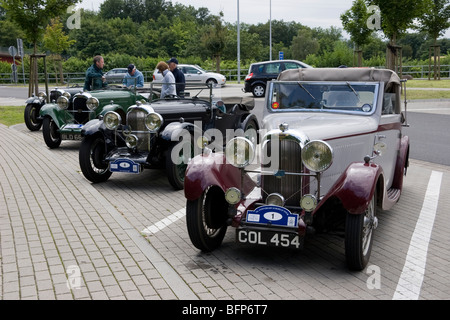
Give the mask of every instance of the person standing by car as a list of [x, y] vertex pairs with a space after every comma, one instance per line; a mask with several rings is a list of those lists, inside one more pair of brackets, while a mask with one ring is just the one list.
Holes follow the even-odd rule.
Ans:
[[86, 74], [84, 86], [84, 91], [89, 91], [99, 89], [107, 86], [106, 78], [103, 74], [104, 60], [101, 55], [96, 55], [93, 59], [93, 64], [87, 69]]
[[144, 85], [144, 78], [142, 72], [136, 69], [135, 64], [131, 64], [127, 67], [128, 71], [123, 80], [123, 85], [129, 88], [134, 87], [138, 88], [142, 88]]
[[173, 57], [168, 61], [169, 69], [172, 73], [174, 75], [176, 86], [176, 92], [179, 97], [184, 97], [185, 85], [185, 77], [183, 72], [179, 69], [178, 68], [178, 60]]
[[175, 79], [172, 73], [169, 69], [169, 67], [167, 63], [163, 61], [160, 61], [157, 65], [156, 67], [158, 70], [163, 76], [162, 86], [161, 90], [161, 94], [160, 98], [171, 97], [176, 96]]

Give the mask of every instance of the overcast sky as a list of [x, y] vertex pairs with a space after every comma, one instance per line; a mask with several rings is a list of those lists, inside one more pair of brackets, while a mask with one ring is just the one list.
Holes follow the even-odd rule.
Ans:
[[[310, 27], [318, 27], [327, 28], [334, 26], [343, 29], [339, 16], [351, 7], [353, 0], [239, 0], [239, 19], [241, 23], [255, 24], [269, 21], [271, 12], [271, 20], [283, 20], [286, 22], [294, 21]], [[237, 4], [238, 0], [172, 0], [171, 3], [180, 3], [187, 6], [192, 4], [195, 8], [204, 7], [209, 9], [210, 13], [217, 15], [221, 10], [224, 14], [224, 20], [233, 23], [237, 22]], [[80, 7], [96, 11], [104, 0], [82, 0]], [[450, 28], [446, 33], [446, 37], [450, 38]]]

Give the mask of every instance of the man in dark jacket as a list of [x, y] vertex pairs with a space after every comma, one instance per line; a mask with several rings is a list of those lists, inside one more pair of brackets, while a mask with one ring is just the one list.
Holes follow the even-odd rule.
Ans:
[[172, 73], [174, 75], [176, 86], [176, 90], [177, 96], [182, 97], [184, 97], [185, 85], [185, 77], [183, 72], [177, 67], [178, 63], [178, 61], [176, 58], [172, 58], [168, 61], [169, 69]]
[[104, 64], [104, 60], [102, 56], [98, 55], [93, 58], [93, 64], [88, 68], [86, 72], [86, 76], [84, 86], [84, 91], [89, 91], [99, 89], [107, 86], [106, 79], [103, 75], [103, 71], [102, 71]]

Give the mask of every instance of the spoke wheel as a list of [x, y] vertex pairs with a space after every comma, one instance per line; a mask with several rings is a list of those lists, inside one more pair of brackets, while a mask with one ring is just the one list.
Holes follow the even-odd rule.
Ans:
[[24, 120], [27, 127], [30, 131], [37, 131], [41, 128], [42, 124], [42, 120], [38, 120], [40, 105], [30, 103], [25, 107], [24, 116]]
[[186, 218], [188, 233], [192, 243], [197, 248], [203, 251], [208, 252], [212, 251], [221, 245], [227, 229], [227, 211], [228, 205], [225, 199], [223, 191], [218, 187], [210, 187], [204, 191], [201, 197], [193, 201], [189, 200], [187, 201], [186, 212]]
[[54, 148], [58, 148], [60, 145], [62, 140], [60, 132], [58, 127], [54, 120], [50, 117], [45, 117], [43, 121], [43, 134], [44, 140], [47, 146], [52, 149]]
[[97, 136], [88, 136], [83, 139], [80, 147], [79, 156], [79, 161], [80, 167], [84, 176], [90, 181], [95, 183], [107, 181], [113, 172], [109, 171], [108, 165], [105, 161], [106, 151], [105, 142], [103, 137]]
[[[193, 141], [192, 136], [190, 140], [186, 142], [182, 141], [177, 143], [172, 144], [167, 151], [166, 156], [166, 170], [168, 177], [169, 183], [177, 190], [181, 190], [184, 188], [184, 184], [185, 174], [189, 160], [193, 157], [194, 153]], [[184, 155], [186, 151], [188, 154]]]
[[365, 212], [361, 214], [351, 214], [347, 213], [345, 239], [345, 251], [348, 269], [361, 271], [365, 268], [369, 260], [372, 248], [373, 238], [373, 233], [379, 223], [376, 216], [376, 192], [375, 192]]

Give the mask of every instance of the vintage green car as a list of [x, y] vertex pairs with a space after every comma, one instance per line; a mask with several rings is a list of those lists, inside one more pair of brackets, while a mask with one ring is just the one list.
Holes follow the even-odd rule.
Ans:
[[81, 130], [88, 121], [95, 119], [109, 111], [113, 111], [125, 118], [126, 113], [129, 106], [135, 105], [137, 101], [146, 102], [150, 101], [150, 90], [133, 88], [131, 89], [118, 86], [109, 86], [100, 90], [80, 92], [74, 95], [71, 99], [66, 95], [62, 95], [56, 100], [42, 106], [39, 112], [42, 123], [44, 141], [49, 148], [58, 148], [63, 140], [81, 140]]

